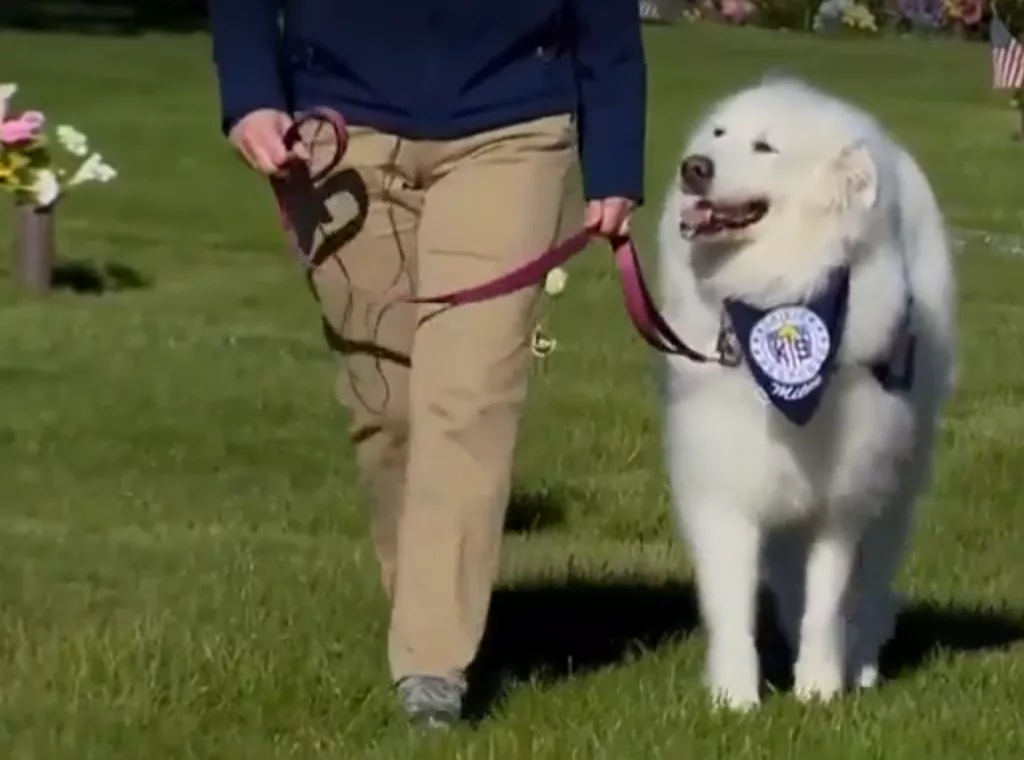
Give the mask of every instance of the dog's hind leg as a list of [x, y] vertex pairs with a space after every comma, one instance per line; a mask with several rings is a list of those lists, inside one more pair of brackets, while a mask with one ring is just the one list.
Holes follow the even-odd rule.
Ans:
[[773, 599], [777, 623], [792, 656], [796, 655], [799, 645], [800, 624], [804, 609], [804, 597], [806, 585], [806, 572], [809, 530], [804, 524], [771, 530], [766, 537], [764, 549], [765, 581]]
[[794, 691], [801, 700], [829, 700], [841, 693], [845, 685], [847, 626], [846, 614], [847, 596], [855, 568], [860, 532], [852, 530], [850, 525], [825, 524], [813, 538], [808, 555], [805, 595], [805, 607], [800, 628], [800, 646], [794, 670]]
[[894, 633], [900, 599], [891, 587], [904, 558], [913, 521], [916, 498], [928, 479], [934, 428], [920, 430], [921, 441], [910, 460], [900, 468], [901, 482], [888, 504], [867, 526], [860, 542], [854, 585], [855, 590], [853, 612], [850, 618], [850, 632], [848, 672], [851, 683], [862, 688], [874, 687], [879, 677], [879, 658], [881, 650]]
[[851, 683], [862, 688], [874, 687], [879, 677], [879, 657], [882, 648], [893, 635], [899, 600], [891, 586], [902, 560], [910, 527], [912, 510], [908, 501], [891, 506], [870, 524], [861, 540], [854, 583], [855, 603], [850, 623], [850, 631], [848, 673]]
[[761, 536], [761, 529], [751, 516], [725, 505], [707, 502], [685, 508], [683, 520], [696, 569], [698, 591], [703, 619], [708, 635], [708, 650], [706, 664], [706, 683], [716, 703], [734, 709], [744, 710], [757, 706], [760, 700], [760, 670], [755, 640], [757, 598]]

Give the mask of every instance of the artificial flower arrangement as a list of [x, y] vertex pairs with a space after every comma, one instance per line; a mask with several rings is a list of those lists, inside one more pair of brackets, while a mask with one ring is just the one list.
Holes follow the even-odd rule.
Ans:
[[682, 20], [689, 22], [712, 20], [739, 25], [747, 24], [752, 21], [758, 9], [753, 0], [693, 0], [686, 4], [680, 14]]
[[824, 0], [818, 8], [811, 27], [816, 31], [831, 32], [843, 27], [861, 32], [874, 33], [879, 31], [877, 19], [867, 6], [854, 0]]
[[942, 0], [946, 18], [965, 27], [974, 27], [981, 23], [985, 9], [983, 0]]
[[842, 9], [841, 17], [843, 25], [856, 30], [866, 32], [878, 32], [879, 29], [876, 17], [866, 5], [859, 3], [854, 3], [848, 5]]
[[[45, 115], [39, 111], [11, 112], [9, 105], [18, 88], [14, 83], [0, 84], [0, 189], [13, 194], [16, 202], [39, 209], [49, 209], [71, 188], [89, 182], [107, 183], [117, 176], [117, 171], [105, 161], [101, 154], [92, 151], [85, 135], [69, 125], [57, 126], [52, 135], [48, 133]], [[73, 170], [57, 159], [52, 150], [55, 141], [70, 158], [69, 164], [79, 164]]]
[[756, 5], [750, 0], [720, 0], [718, 4], [718, 8], [720, 16], [725, 21], [732, 24], [744, 24], [751, 20], [756, 13], [757, 9]]

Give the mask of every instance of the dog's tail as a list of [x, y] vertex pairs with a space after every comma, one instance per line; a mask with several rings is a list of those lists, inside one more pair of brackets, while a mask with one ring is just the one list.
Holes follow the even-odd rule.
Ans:
[[931, 186], [916, 160], [904, 152], [898, 168], [900, 193], [900, 224], [905, 239], [909, 285], [914, 298], [913, 325], [918, 344], [915, 359], [915, 383], [923, 401], [937, 410], [953, 390], [956, 378], [956, 301], [954, 270], [948, 235], [939, 206]]

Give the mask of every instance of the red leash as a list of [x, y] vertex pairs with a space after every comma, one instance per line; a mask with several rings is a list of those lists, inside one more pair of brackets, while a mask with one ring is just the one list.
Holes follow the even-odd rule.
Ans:
[[305, 270], [309, 271], [313, 266], [313, 259], [304, 254], [287, 209], [289, 199], [301, 198], [304, 202], [316, 205], [314, 194], [315, 184], [330, 175], [340, 164], [347, 149], [348, 131], [346, 122], [336, 110], [325, 108], [317, 108], [298, 114], [283, 137], [284, 146], [289, 149], [302, 140], [301, 130], [307, 124], [325, 125], [332, 131], [332, 138], [329, 142], [334, 146], [334, 151], [329, 160], [314, 175], [306, 163], [297, 163], [287, 167], [287, 173], [279, 177], [271, 177], [270, 182], [278, 206], [281, 225], [288, 236], [291, 249]]
[[[637, 332], [654, 349], [667, 354], [681, 355], [700, 363], [716, 360], [689, 347], [668, 324], [659, 310], [643, 276], [637, 249], [629, 237], [608, 238], [611, 245], [627, 312]], [[598, 235], [590, 229], [584, 229], [506, 274], [478, 285], [435, 296], [408, 299], [414, 303], [452, 307], [489, 300], [540, 284], [551, 270], [563, 264], [586, 247]], [[330, 174], [340, 163], [347, 147], [347, 127], [341, 115], [332, 109], [321, 108], [299, 113], [284, 139], [288, 148], [301, 139], [300, 128], [306, 124], [319, 122], [333, 130], [334, 153], [329, 161], [313, 175], [306, 166], [293, 167], [286, 177], [271, 179], [281, 216], [282, 224], [290, 236], [293, 248], [304, 267], [310, 269], [313, 261], [302, 252], [294, 232], [287, 209], [288, 198], [302, 197], [309, 198], [316, 183]]]

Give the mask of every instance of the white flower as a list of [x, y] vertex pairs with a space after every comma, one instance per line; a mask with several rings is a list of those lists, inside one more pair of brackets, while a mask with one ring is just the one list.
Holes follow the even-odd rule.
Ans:
[[14, 96], [18, 88], [16, 84], [12, 83], [0, 83], [0, 122], [3, 122], [6, 116], [7, 108], [9, 100]]
[[70, 187], [87, 182], [96, 181], [103, 183], [108, 182], [117, 177], [116, 169], [105, 163], [100, 153], [94, 153], [86, 159], [69, 180], [66, 186]]
[[87, 136], [72, 126], [68, 125], [59, 125], [56, 130], [56, 136], [63, 148], [76, 157], [85, 157], [89, 152]]
[[548, 295], [553, 297], [558, 295], [564, 291], [568, 277], [567, 273], [562, 267], [557, 267], [549, 271], [545, 279], [544, 290]]
[[37, 172], [31, 189], [36, 205], [43, 208], [47, 208], [53, 205], [59, 197], [61, 192], [59, 180], [55, 172], [49, 169], [42, 169]]

